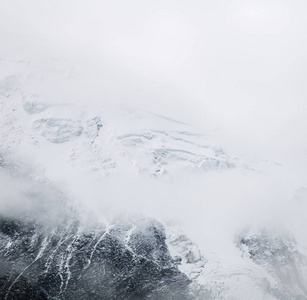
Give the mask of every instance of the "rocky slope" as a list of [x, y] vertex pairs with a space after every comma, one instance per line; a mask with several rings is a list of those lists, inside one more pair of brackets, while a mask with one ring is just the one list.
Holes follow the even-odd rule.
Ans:
[[1, 299], [167, 299], [195, 299], [189, 291], [189, 280], [184, 274], [180, 272], [168, 252], [165, 242], [164, 228], [154, 220], [142, 219], [116, 223], [107, 228], [102, 227], [92, 228], [83, 228], [79, 222], [70, 220], [64, 224], [60, 224], [57, 228], [45, 228], [37, 224], [15, 219], [2, 218], [0, 224], [0, 255], [1, 259], [0, 288]]

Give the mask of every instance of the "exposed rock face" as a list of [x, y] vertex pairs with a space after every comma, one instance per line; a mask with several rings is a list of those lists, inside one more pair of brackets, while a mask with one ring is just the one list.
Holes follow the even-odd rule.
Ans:
[[307, 289], [305, 285], [307, 274], [307, 257], [303, 255], [298, 251], [295, 239], [289, 234], [276, 234], [264, 230], [258, 234], [242, 238], [239, 246], [243, 251], [249, 255], [250, 259], [258, 265], [263, 267], [275, 280], [271, 282], [264, 277], [260, 286], [277, 299], [296, 299], [298, 300], [307, 298]]
[[24, 299], [101, 299], [172, 299], [176, 300], [189, 299], [195, 299], [188, 290], [189, 281], [185, 275], [180, 272], [171, 257], [166, 246], [164, 228], [156, 221], [149, 219], [142, 219], [126, 222], [120, 222], [108, 227], [97, 227], [86, 230], [79, 222], [67, 223], [52, 229], [37, 224], [14, 219], [1, 218], [0, 222], [0, 298], [9, 300]]

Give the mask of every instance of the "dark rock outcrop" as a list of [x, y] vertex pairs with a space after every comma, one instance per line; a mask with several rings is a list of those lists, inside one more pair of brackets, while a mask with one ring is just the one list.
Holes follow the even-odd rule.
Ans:
[[194, 299], [188, 289], [189, 282], [186, 276], [179, 271], [169, 253], [165, 241], [165, 235], [163, 226], [154, 220], [144, 219], [116, 222], [108, 227], [100, 226], [86, 228], [78, 221], [66, 221], [59, 226], [51, 228], [31, 222], [0, 217], [0, 298], [7, 300], [30, 299], [34, 300], [47, 299], [83, 300], [140, 299], [172, 299], [177, 300]]
[[268, 293], [281, 300], [295, 299], [297, 300], [306, 299], [307, 295], [307, 290], [304, 282], [306, 282], [307, 261], [307, 257], [302, 254], [298, 251], [296, 242], [293, 236], [285, 233], [281, 234], [264, 230], [254, 235], [245, 237], [240, 240], [239, 248], [249, 255], [250, 259], [258, 265], [262, 266], [276, 281], [278, 289], [265, 278], [263, 278], [261, 285]]

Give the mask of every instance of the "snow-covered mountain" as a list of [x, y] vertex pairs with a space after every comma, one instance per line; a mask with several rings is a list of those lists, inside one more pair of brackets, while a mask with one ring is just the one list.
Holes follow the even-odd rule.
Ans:
[[50, 104], [39, 96], [20, 87], [20, 80], [16, 74], [1, 79], [1, 90], [2, 100], [1, 107], [2, 147], [4, 152], [16, 151], [34, 153], [39, 152], [43, 154], [52, 151], [57, 151], [63, 154], [53, 155], [53, 159], [64, 159], [70, 167], [79, 169], [84, 167], [87, 171], [92, 172], [96, 171], [98, 175], [116, 174], [126, 172], [144, 174], [156, 177], [173, 173], [177, 170], [192, 170], [201, 171], [232, 168], [241, 164], [236, 158], [231, 158], [224, 153], [222, 148], [214, 145], [209, 138], [194, 130], [187, 124], [156, 114], [127, 107], [121, 108], [101, 104], [84, 107], [72, 104]]
[[[201, 206], [210, 217], [212, 206], [206, 202], [202, 204], [194, 201], [192, 194], [171, 201], [164, 206], [159, 204], [179, 195], [171, 189], [181, 190], [179, 185], [209, 173], [219, 177], [234, 170], [246, 175], [264, 172], [261, 163], [246, 162], [215, 144], [214, 139], [180, 120], [130, 106], [111, 105], [103, 101], [74, 101], [75, 94], [71, 93], [71, 86], [77, 86], [78, 80], [66, 68], [43, 69], [28, 62], [2, 59], [0, 85], [0, 166], [2, 184], [0, 230], [0, 294], [3, 299], [213, 299], [297, 300], [307, 299], [307, 266], [306, 245], [298, 243], [291, 232], [283, 229], [276, 230], [258, 227], [254, 229], [238, 228], [232, 234], [233, 239], [228, 245], [214, 228], [181, 227], [178, 215], [186, 217], [185, 223], [197, 224], [191, 219], [202, 218]], [[202, 243], [202, 236], [216, 235], [213, 244]], [[217, 205], [214, 211], [226, 211]], [[305, 203], [306, 193], [299, 198]], [[222, 216], [223, 223], [230, 220]], [[51, 97], [59, 97], [55, 102]]]

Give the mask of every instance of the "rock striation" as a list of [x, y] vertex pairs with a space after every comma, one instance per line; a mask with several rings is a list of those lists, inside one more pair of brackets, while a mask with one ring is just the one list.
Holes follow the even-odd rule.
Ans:
[[149, 219], [138, 219], [127, 221], [120, 221], [106, 227], [99, 225], [88, 228], [83, 227], [79, 221], [67, 221], [54, 228], [47, 227], [33, 222], [1, 217], [0, 222], [0, 298], [6, 300], [37, 299], [78, 299], [83, 300], [92, 299], [106, 300], [117, 299], [163, 299], [186, 300], [194, 299], [189, 290], [189, 279], [178, 270], [176, 263], [170, 255], [165, 242], [165, 235], [163, 226], [155, 220]]

